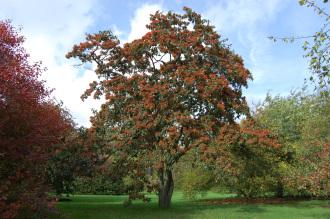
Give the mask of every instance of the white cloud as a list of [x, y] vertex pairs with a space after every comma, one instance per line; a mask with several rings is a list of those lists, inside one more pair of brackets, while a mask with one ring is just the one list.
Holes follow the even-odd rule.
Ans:
[[116, 25], [112, 25], [112, 28], [111, 29], [114, 35], [120, 38], [122, 37], [123, 33], [124, 32], [120, 30]]
[[150, 14], [154, 14], [157, 10], [162, 11], [162, 5], [158, 4], [144, 4], [136, 10], [133, 18], [131, 19], [130, 24], [131, 30], [128, 36], [127, 41], [129, 42], [135, 39], [142, 37], [148, 31], [146, 27], [146, 26], [150, 21]]
[[233, 0], [229, 1], [222, 1], [208, 10], [207, 15], [211, 20], [216, 22], [217, 28], [221, 31], [228, 32], [233, 31], [237, 32], [241, 27], [248, 28], [255, 28], [255, 24], [256, 25], [269, 20], [272, 19], [280, 7], [286, 0]]
[[23, 34], [26, 38], [25, 46], [33, 61], [37, 61], [41, 60], [43, 64], [48, 70], [42, 75], [42, 79], [46, 80], [47, 84], [50, 88], [55, 88], [53, 95], [59, 100], [63, 101], [64, 106], [68, 108], [79, 125], [90, 126], [89, 119], [91, 115], [91, 108], [95, 108], [99, 107], [99, 102], [91, 100], [84, 102], [80, 101], [80, 97], [90, 82], [96, 79], [95, 73], [88, 70], [83, 70], [73, 67], [73, 62], [65, 59], [65, 54], [72, 48], [73, 44], [80, 42], [88, 28], [93, 22], [92, 9], [97, 0], [86, 0], [82, 3], [78, 0], [69, 1], [63, 0], [52, 1], [34, 0], [25, 1], [23, 0], [6, 0], [1, 4], [0, 13], [0, 19], [12, 19], [14, 26], [23, 25]]
[[[46, 83], [50, 88], [55, 88], [53, 95], [59, 100], [63, 101], [64, 106], [68, 108], [79, 125], [90, 126], [89, 118], [92, 114], [90, 109], [99, 107], [101, 101], [97, 101], [90, 98], [82, 102], [80, 97], [92, 81], [97, 79], [94, 73], [90, 70], [82, 70], [74, 67], [74, 61], [65, 59], [65, 54], [70, 51], [73, 45], [82, 41], [85, 34], [94, 21], [93, 10], [97, 4], [98, 0], [84, 0], [83, 3], [79, 0], [58, 0], [54, 1], [32, 0], [27, 1], [23, 0], [6, 0], [1, 4], [0, 13], [0, 19], [11, 19], [15, 27], [21, 25], [23, 28], [22, 33], [26, 38], [25, 47], [30, 54], [32, 61], [42, 61], [43, 65], [47, 70], [42, 76]], [[144, 4], [136, 10], [134, 15], [130, 23], [131, 30], [126, 41], [135, 39], [141, 36], [148, 31], [145, 26], [149, 21], [150, 14], [162, 9], [161, 4]], [[115, 34], [122, 38], [122, 32], [113, 24], [114, 35]]]

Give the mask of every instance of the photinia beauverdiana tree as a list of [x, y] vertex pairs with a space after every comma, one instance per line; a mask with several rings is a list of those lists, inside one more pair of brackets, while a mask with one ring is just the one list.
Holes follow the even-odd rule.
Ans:
[[158, 179], [156, 189], [159, 199], [159, 207], [169, 208], [174, 187], [172, 172], [174, 164], [189, 150], [203, 146], [207, 146], [219, 133], [220, 128], [229, 123], [235, 123], [235, 119], [249, 112], [245, 99], [242, 95], [242, 87], [247, 87], [247, 80], [251, 78], [250, 72], [244, 67], [242, 58], [234, 53], [209, 23], [198, 14], [185, 7], [183, 16], [172, 12], [165, 14], [157, 12], [150, 17], [149, 31], [142, 38], [121, 45], [117, 37], [113, 35], [111, 31], [103, 31], [86, 37], [86, 41], [74, 46], [72, 51], [66, 57], [79, 58], [82, 63], [96, 63], [97, 67], [95, 71], [100, 80], [92, 82], [82, 98], [93, 95], [95, 99], [104, 96], [106, 101], [92, 119], [92, 131], [103, 136], [104, 151], [110, 156], [119, 156], [131, 164], [127, 167], [137, 178], [149, 171], [143, 169], [147, 167], [157, 174]]

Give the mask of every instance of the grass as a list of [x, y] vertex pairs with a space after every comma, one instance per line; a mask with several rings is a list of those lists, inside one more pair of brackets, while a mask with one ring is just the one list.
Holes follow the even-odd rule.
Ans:
[[[172, 201], [172, 207], [166, 210], [157, 208], [157, 196], [151, 196], [152, 201], [149, 203], [144, 203], [141, 201], [135, 201], [132, 206], [127, 208], [123, 207], [122, 202], [128, 197], [124, 196], [90, 195], [78, 195], [73, 197], [72, 201], [57, 203], [57, 209], [65, 216], [61, 217], [55, 216], [51, 219], [65, 218], [70, 219], [106, 219], [110, 218], [121, 219], [129, 218], [140, 219], [163, 219], [167, 218], [172, 219], [194, 219], [199, 218], [206, 219], [231, 218], [229, 219], [242, 218], [246, 219], [251, 218], [283, 219], [288, 218], [292, 219], [297, 218], [308, 218], [326, 219], [330, 218], [330, 201], [308, 201], [294, 202], [286, 204], [267, 205], [265, 204], [240, 204], [233, 204], [215, 205], [198, 202], [188, 201], [183, 198], [181, 192], [175, 192]], [[208, 192], [207, 199], [229, 197], [226, 195]]]

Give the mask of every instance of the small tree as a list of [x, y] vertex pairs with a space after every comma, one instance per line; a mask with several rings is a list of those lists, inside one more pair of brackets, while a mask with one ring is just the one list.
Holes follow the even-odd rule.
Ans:
[[213, 26], [209, 25], [209, 21], [202, 19], [200, 15], [188, 8], [184, 8], [185, 14], [181, 15], [171, 12], [164, 14], [158, 11], [150, 17], [149, 31], [141, 38], [122, 45], [111, 31], [104, 31], [97, 34], [87, 35], [85, 42], [75, 45], [67, 57], [77, 57], [84, 63], [94, 61], [97, 65], [96, 73], [101, 81], [94, 81], [82, 97], [85, 98], [93, 94], [96, 99], [104, 94], [106, 101], [92, 119], [92, 131], [102, 139], [103, 151], [110, 157], [115, 156], [125, 160], [132, 175], [140, 179], [156, 173], [158, 181], [155, 187], [159, 197], [159, 207], [169, 208], [174, 187], [172, 172], [174, 164], [190, 149], [206, 145], [218, 135], [220, 128], [226, 124], [235, 123], [235, 119], [249, 111], [245, 99], [242, 95], [242, 87], [247, 87], [247, 81], [251, 76], [249, 71], [244, 67], [242, 59], [231, 50], [215, 31]]

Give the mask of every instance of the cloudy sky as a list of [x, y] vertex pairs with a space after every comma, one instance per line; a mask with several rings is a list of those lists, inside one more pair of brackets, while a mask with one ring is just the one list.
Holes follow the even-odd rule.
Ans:
[[301, 87], [308, 74], [307, 61], [302, 56], [301, 41], [293, 44], [273, 43], [266, 36], [299, 36], [308, 35], [316, 31], [322, 25], [322, 20], [310, 9], [299, 6], [298, 0], [160, 0], [156, 1], [122, 0], [1, 0], [0, 15], [1, 20], [10, 19], [15, 27], [23, 27], [22, 33], [26, 38], [25, 46], [31, 57], [32, 62], [42, 60], [43, 66], [48, 69], [43, 76], [49, 87], [55, 88], [53, 95], [65, 105], [71, 112], [76, 122], [80, 125], [88, 126], [92, 108], [98, 109], [100, 102], [91, 99], [81, 102], [80, 96], [95, 77], [91, 69], [83, 69], [75, 67], [74, 62], [65, 58], [65, 54], [71, 49], [72, 45], [83, 40], [85, 33], [91, 33], [111, 29], [124, 42], [130, 41], [143, 35], [146, 31], [145, 25], [149, 20], [149, 15], [157, 10], [182, 12], [182, 6], [187, 6], [200, 13], [212, 23], [223, 37], [228, 39], [234, 51], [242, 56], [248, 69], [252, 72], [254, 80], [249, 82], [249, 87], [245, 92], [250, 105], [255, 104], [263, 99], [267, 93], [286, 95], [294, 88]]

